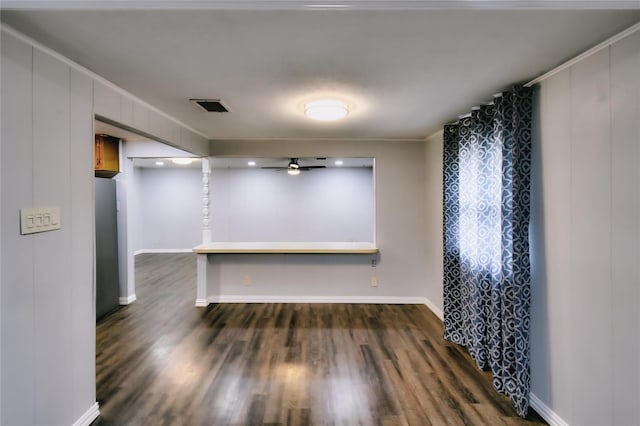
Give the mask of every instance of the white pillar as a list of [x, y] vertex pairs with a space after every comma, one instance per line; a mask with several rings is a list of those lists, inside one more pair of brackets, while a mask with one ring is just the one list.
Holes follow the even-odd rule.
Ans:
[[202, 244], [207, 244], [211, 242], [211, 232], [210, 225], [211, 221], [210, 216], [210, 182], [211, 170], [209, 158], [207, 157], [202, 158], [202, 171], [203, 175], [202, 182], [202, 227]]
[[[211, 237], [210, 198], [210, 179], [211, 171], [210, 162], [207, 156], [202, 159], [202, 171], [203, 175], [202, 182], [202, 244], [207, 244], [211, 242]], [[208, 303], [208, 284], [207, 282], [208, 254], [197, 254], [197, 285], [195, 306], [200, 307], [206, 307]]]

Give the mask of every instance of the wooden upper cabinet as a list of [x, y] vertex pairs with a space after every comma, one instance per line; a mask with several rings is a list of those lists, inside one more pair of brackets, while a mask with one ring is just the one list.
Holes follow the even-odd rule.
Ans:
[[94, 160], [95, 176], [110, 178], [119, 173], [119, 139], [108, 135], [95, 135]]

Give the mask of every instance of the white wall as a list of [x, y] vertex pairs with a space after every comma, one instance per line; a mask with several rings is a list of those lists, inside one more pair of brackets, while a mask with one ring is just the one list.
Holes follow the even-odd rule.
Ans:
[[[373, 241], [373, 176], [370, 168], [332, 168], [312, 171], [294, 177], [269, 170], [239, 169], [214, 169], [211, 176], [212, 222], [213, 241]], [[179, 250], [190, 249], [202, 242], [202, 173], [200, 168], [153, 168], [135, 167], [130, 180], [140, 182], [134, 190], [137, 195], [135, 206], [136, 224], [130, 232], [138, 232], [135, 244], [136, 250]]]
[[640, 326], [639, 322], [640, 200], [639, 148], [640, 140], [640, 32], [636, 33], [542, 82], [539, 89], [534, 157], [532, 207], [532, 244], [533, 258], [531, 334], [533, 393], [566, 422], [573, 425], [623, 425], [640, 424]]
[[211, 187], [212, 241], [306, 241], [317, 242], [324, 241], [373, 242], [373, 221], [374, 205], [373, 174], [371, 168], [327, 168], [300, 172], [298, 176], [290, 176], [284, 171], [252, 169], [214, 169], [211, 176]]
[[135, 298], [135, 265], [134, 252], [139, 249], [141, 238], [141, 228], [139, 216], [139, 177], [134, 172], [133, 160], [124, 155], [129, 143], [121, 143], [122, 148], [120, 163], [120, 173], [115, 176], [116, 184], [117, 210], [119, 279], [120, 291], [120, 303], [124, 305], [132, 302]]
[[125, 144], [125, 151], [124, 156], [130, 158], [159, 158], [182, 157], [194, 157], [195, 155], [183, 150], [152, 140], [127, 140]]
[[140, 239], [135, 250], [161, 249], [170, 250], [191, 249], [202, 242], [202, 173], [200, 168], [151, 168], [135, 167], [134, 175], [139, 179], [137, 191], [138, 197], [137, 209], [139, 234]]
[[[194, 155], [185, 151], [151, 140], [130, 140], [121, 142], [120, 159], [120, 173], [115, 176], [117, 193], [118, 213], [118, 247], [120, 290], [120, 303], [124, 305], [135, 301], [135, 253], [139, 250], [147, 248], [147, 244], [143, 237], [144, 228], [147, 223], [141, 220], [142, 209], [144, 205], [140, 199], [141, 175], [138, 168], [134, 167], [133, 157], [181, 157]], [[174, 249], [178, 246], [170, 245], [165, 248]]]
[[424, 261], [427, 267], [426, 272], [425, 287], [426, 297], [429, 301], [429, 308], [443, 320], [443, 203], [443, 135], [442, 131], [427, 139], [425, 150], [426, 179], [425, 184], [426, 218], [426, 251]]
[[[91, 78], [4, 32], [1, 39], [2, 65], [1, 195], [2, 203], [1, 312], [2, 370], [2, 425], [70, 425], [95, 406], [95, 317], [93, 259], [94, 254], [93, 157], [93, 83]], [[24, 236], [20, 235], [19, 208], [60, 206], [62, 230]]]
[[[259, 300], [282, 297], [305, 299], [315, 297], [327, 299], [348, 298], [394, 300], [410, 298], [415, 301], [424, 300], [426, 268], [425, 218], [427, 214], [424, 186], [425, 176], [424, 152], [425, 144], [421, 141], [251, 141], [211, 142], [211, 156], [260, 157], [375, 157], [376, 239], [380, 251], [379, 262], [375, 268], [371, 268], [371, 256], [353, 255], [234, 255], [212, 256], [215, 272], [220, 276], [222, 285], [218, 292], [222, 297], [245, 301], [255, 297]], [[377, 276], [379, 287], [371, 287], [370, 278], [373, 273]], [[247, 276], [251, 278], [251, 285], [243, 285]]]

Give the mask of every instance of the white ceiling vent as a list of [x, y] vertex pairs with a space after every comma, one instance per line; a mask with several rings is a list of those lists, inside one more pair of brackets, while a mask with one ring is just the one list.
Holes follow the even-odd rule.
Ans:
[[200, 108], [207, 112], [211, 112], [224, 113], [229, 112], [229, 109], [222, 103], [220, 99], [190, 99], [190, 101], [197, 105]]

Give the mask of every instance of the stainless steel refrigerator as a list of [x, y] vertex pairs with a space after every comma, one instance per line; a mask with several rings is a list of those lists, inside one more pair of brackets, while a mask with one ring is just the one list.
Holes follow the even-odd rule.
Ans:
[[116, 197], [116, 181], [108, 178], [95, 178], [95, 211], [96, 233], [96, 320], [98, 320], [119, 306], [119, 283], [118, 260], [117, 218]]

